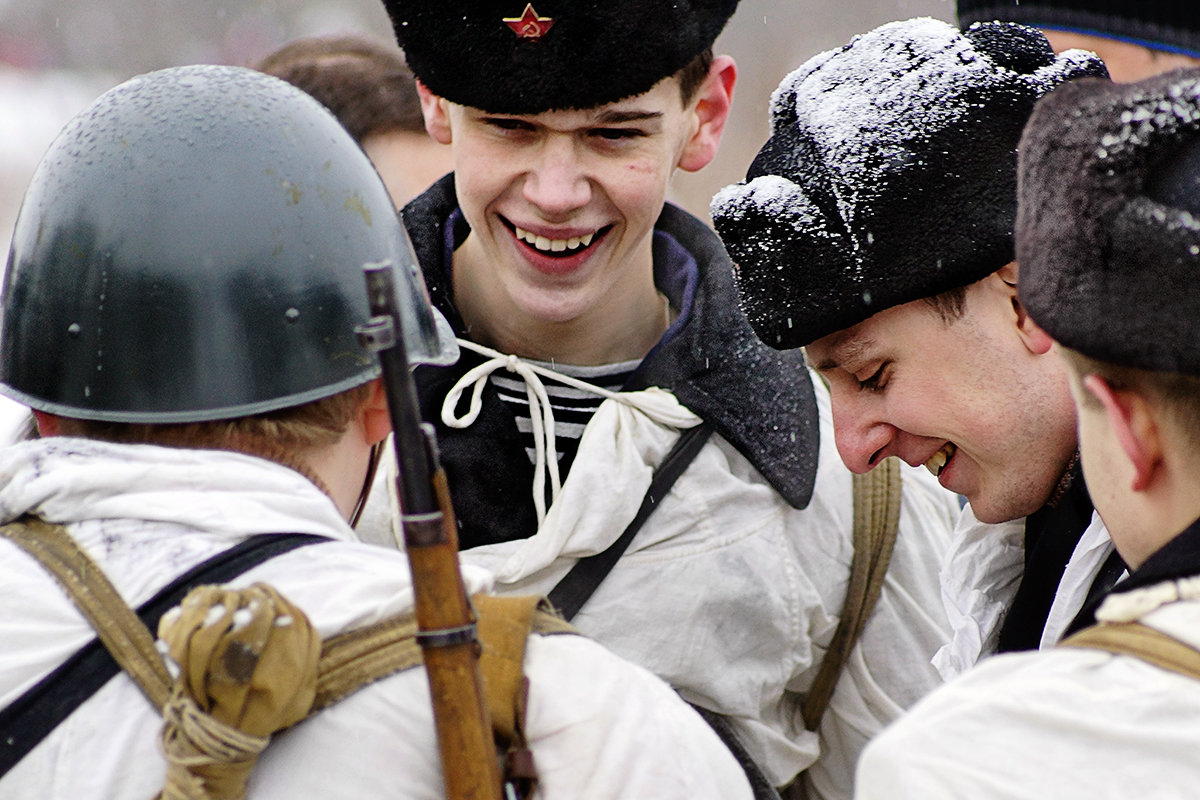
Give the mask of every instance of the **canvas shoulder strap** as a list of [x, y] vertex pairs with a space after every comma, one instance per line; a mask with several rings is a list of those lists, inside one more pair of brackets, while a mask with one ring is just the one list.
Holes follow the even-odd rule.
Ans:
[[[848, 657], [880, 595], [898, 531], [902, 479], [897, 459], [890, 458], [869, 473], [853, 476], [853, 554], [847, 592], [837, 629], [803, 705], [802, 714], [808, 730], [817, 730]], [[780, 792], [775, 789], [751, 757], [728, 720], [721, 715], [693, 704], [739, 761], [751, 783], [756, 800], [776, 800], [780, 797], [795, 798], [804, 797], [804, 784], [797, 780]]]
[[[29, 518], [0, 529], [0, 533], [21, 545], [52, 572], [96, 629], [106, 653], [126, 670], [156, 707], [163, 709], [173, 688], [144, 617], [127, 606], [101, 570], [62, 527]], [[479, 633], [482, 649], [480, 664], [497, 740], [505, 749], [506, 777], [521, 797], [531, 795], [536, 778], [525, 737], [524, 718], [528, 684], [523, 672], [524, 649], [531, 632], [544, 635], [577, 632], [553, 612], [543, 597], [493, 597], [478, 595], [473, 598], [479, 617]], [[323, 640], [317, 669], [316, 690], [311, 715], [377, 680], [421, 664], [415, 617], [409, 613]], [[210, 569], [194, 568], [157, 595], [160, 616], [173, 605], [178, 605], [190, 590], [218, 572], [227, 580], [232, 564], [246, 561], [227, 552], [205, 563]], [[38, 725], [39, 736], [7, 737], [0, 776], [24, 756], [80, 703], [82, 698], [54, 717], [53, 725]], [[285, 551], [278, 544], [254, 563]], [[36, 698], [53, 704], [54, 694], [44, 690]], [[305, 536], [290, 546], [325, 539]], [[17, 733], [17, 727], [0, 725], [0, 732]], [[255, 548], [239, 546], [238, 551], [263, 550], [261, 543]], [[282, 536], [262, 537], [275, 540]]]
[[[98, 633], [98, 639], [80, 650], [0, 712], [0, 776], [4, 775], [70, 714], [124, 668], [158, 708], [166, 697], [168, 680], [149, 631], [157, 628], [159, 618], [170, 608], [179, 604], [189, 590], [202, 582], [219, 583], [233, 578], [259, 563], [288, 550], [328, 539], [304, 533], [254, 536], [185, 572], [133, 613], [88, 555], [80, 549], [64, 528], [28, 516], [0, 528], [0, 534], [21, 547], [51, 572], [80, 608]], [[118, 651], [125, 664], [113, 659]]]
[[818, 673], [806, 696], [802, 711], [807, 730], [816, 730], [822, 718], [846, 662], [880, 596], [898, 531], [902, 483], [898, 459], [891, 457], [866, 474], [853, 476], [853, 554], [846, 597], [837, 628]]
[[1059, 647], [1077, 647], [1098, 649], [1117, 654], [1131, 655], [1162, 668], [1200, 680], [1200, 651], [1165, 633], [1140, 623], [1103, 623], [1085, 628], [1060, 642]]

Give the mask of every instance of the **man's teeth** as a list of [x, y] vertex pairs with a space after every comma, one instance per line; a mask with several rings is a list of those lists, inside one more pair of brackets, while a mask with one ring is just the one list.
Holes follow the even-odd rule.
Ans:
[[944, 467], [956, 452], [956, 445], [948, 442], [931, 457], [925, 462], [925, 466], [934, 476], [939, 476]]
[[591, 233], [582, 236], [565, 239], [552, 239], [534, 234], [518, 227], [514, 226], [516, 235], [518, 239], [525, 242], [541, 252], [563, 252], [589, 246], [595, 234]]

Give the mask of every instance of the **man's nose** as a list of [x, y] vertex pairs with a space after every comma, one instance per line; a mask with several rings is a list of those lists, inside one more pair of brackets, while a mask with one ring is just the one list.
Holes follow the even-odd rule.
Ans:
[[591, 197], [592, 185], [578, 152], [569, 138], [551, 137], [542, 147], [536, 161], [527, 174], [524, 183], [524, 197], [532, 204], [537, 207], [548, 220], [560, 219], [587, 205]]
[[860, 474], [868, 472], [876, 466], [887, 456], [896, 436], [896, 429], [870, 412], [863, 404], [844, 399], [839, 402], [839, 397], [833, 396], [832, 402], [835, 443], [840, 456], [847, 467], [853, 472]]

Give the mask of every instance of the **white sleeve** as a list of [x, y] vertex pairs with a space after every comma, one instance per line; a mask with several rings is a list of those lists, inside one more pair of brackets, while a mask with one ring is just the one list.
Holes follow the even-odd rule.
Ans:
[[525, 664], [530, 690], [526, 726], [539, 777], [539, 795], [546, 800], [606, 800], [620, 798], [652, 798], [656, 800], [708, 798], [750, 798], [752, 794], [744, 772], [708, 724], [665, 683], [648, 671], [619, 658], [588, 638], [573, 635], [531, 636]]
[[1060, 800], [1137, 797], [1178, 800], [1195, 797], [1200, 775], [1200, 762], [1195, 756], [1200, 694], [1195, 680], [1133, 658], [1085, 648], [1058, 648], [1048, 651], [996, 655], [931, 694], [869, 744], [860, 760], [856, 777], [856, 800], [1028, 800], [1033, 797]]

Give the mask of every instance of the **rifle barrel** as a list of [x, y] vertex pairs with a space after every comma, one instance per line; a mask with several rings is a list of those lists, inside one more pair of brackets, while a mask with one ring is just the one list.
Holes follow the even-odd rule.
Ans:
[[418, 634], [430, 688], [447, 798], [451, 800], [500, 800], [501, 782], [493, 734], [478, 663], [480, 649], [476, 628], [476, 617], [466, 593], [459, 566], [456, 528], [446, 477], [438, 462], [435, 435], [431, 426], [422, 423], [406, 351], [392, 265], [388, 262], [364, 266], [372, 320], [358, 330], [365, 347], [379, 353], [399, 469], [397, 482], [406, 551], [412, 573]]

